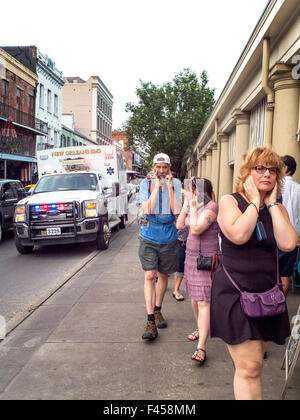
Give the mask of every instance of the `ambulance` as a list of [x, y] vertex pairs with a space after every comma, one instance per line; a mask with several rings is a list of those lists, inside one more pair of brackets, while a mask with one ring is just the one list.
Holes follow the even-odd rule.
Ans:
[[15, 244], [19, 253], [24, 254], [32, 253], [35, 245], [50, 245], [89, 242], [95, 242], [98, 249], [108, 249], [112, 228], [117, 227], [124, 229], [125, 223], [128, 219], [128, 206], [126, 182], [126, 165], [123, 150], [117, 146], [108, 145], [106, 146], [82, 146], [51, 149], [37, 152], [38, 175], [39, 179], [31, 194], [17, 203], [14, 218]]

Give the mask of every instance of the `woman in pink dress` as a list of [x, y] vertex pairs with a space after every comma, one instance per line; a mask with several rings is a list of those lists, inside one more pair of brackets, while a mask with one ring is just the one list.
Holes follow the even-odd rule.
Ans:
[[177, 229], [189, 228], [189, 233], [186, 244], [186, 255], [184, 271], [184, 285], [191, 299], [192, 307], [197, 325], [197, 329], [194, 333], [190, 334], [188, 338], [193, 341], [198, 339], [197, 349], [191, 358], [202, 365], [203, 365], [206, 359], [206, 343], [210, 329], [210, 311], [211, 289], [212, 283], [211, 272], [206, 270], [197, 270], [197, 261], [200, 251], [202, 256], [212, 256], [218, 254], [218, 237], [219, 229], [217, 221], [218, 207], [214, 200], [214, 194], [210, 180], [193, 177], [191, 180], [192, 189], [190, 199], [186, 199], [176, 225]]

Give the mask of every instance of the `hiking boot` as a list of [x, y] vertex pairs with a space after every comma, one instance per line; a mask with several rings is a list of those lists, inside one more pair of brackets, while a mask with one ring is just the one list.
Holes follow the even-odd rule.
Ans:
[[147, 321], [147, 322], [144, 334], [143, 333], [142, 339], [154, 340], [158, 335], [157, 328], [155, 324], [149, 321]]
[[155, 321], [157, 328], [165, 328], [167, 327], [167, 323], [163, 317], [160, 310], [154, 311]]

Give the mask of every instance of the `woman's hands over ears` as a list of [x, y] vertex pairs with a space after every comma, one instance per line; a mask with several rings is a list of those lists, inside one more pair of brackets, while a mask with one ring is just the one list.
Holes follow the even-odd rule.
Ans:
[[246, 180], [244, 184], [244, 190], [246, 195], [250, 202], [256, 202], [259, 206], [260, 200], [260, 193], [255, 184], [252, 176], [250, 175]]
[[274, 188], [271, 191], [267, 193], [264, 199], [264, 202], [267, 207], [269, 204], [277, 202], [277, 197], [278, 185], [276, 181]]

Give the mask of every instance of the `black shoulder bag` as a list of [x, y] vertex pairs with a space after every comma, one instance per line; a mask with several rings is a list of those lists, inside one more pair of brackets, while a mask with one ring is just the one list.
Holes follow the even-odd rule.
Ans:
[[212, 256], [205, 256], [201, 255], [201, 234], [200, 236], [200, 246], [199, 255], [197, 259], [197, 270], [204, 270], [213, 272], [214, 271], [217, 269], [219, 263], [218, 256], [217, 254]]

